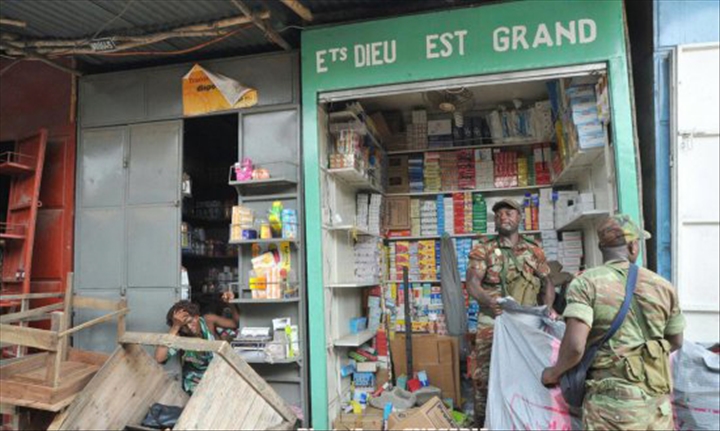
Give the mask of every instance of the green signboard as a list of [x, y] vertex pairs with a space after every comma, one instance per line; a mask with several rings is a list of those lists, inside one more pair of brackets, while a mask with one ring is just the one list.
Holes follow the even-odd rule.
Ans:
[[[306, 238], [321, 238], [320, 169], [318, 155], [318, 99], [323, 92], [387, 85], [596, 63], [605, 63], [608, 71], [618, 192], [619, 210], [640, 219], [638, 179], [634, 133], [628, 75], [623, 4], [620, 0], [532, 0], [507, 2], [491, 5], [314, 29], [302, 33], [303, 143], [305, 184]], [[326, 336], [324, 319], [310, 319], [312, 425], [318, 429], [328, 429], [328, 412]], [[310, 310], [324, 310], [322, 251], [320, 240], [307, 243], [308, 298]]]

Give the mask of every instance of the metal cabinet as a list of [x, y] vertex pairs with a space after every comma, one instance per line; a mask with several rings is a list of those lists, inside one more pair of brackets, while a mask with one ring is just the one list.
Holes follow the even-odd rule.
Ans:
[[[179, 283], [180, 167], [182, 128], [181, 120], [125, 126], [83, 130], [81, 136], [78, 154], [79, 163], [77, 177], [78, 198], [76, 227], [77, 235], [75, 267], [75, 290], [77, 294], [98, 297], [116, 298], [124, 294], [135, 306], [128, 318], [128, 327], [138, 331], [164, 331], [164, 311], [177, 299]], [[78, 347], [96, 350], [113, 350], [115, 327], [109, 325], [75, 340]], [[76, 325], [93, 317], [79, 313], [75, 318]]]

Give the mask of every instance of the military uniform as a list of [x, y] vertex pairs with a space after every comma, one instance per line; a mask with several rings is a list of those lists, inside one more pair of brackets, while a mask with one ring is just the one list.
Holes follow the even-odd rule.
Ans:
[[[588, 374], [587, 389], [583, 407], [583, 428], [587, 430], [616, 429], [674, 429], [673, 419], [669, 396], [672, 390], [669, 363], [670, 344], [663, 337], [679, 334], [683, 331], [685, 323], [679, 307], [676, 291], [670, 283], [650, 270], [640, 268], [632, 305], [623, 323], [614, 336], [599, 349]], [[591, 327], [587, 345], [598, 342], [609, 329], [624, 300], [629, 262], [622, 260], [608, 261], [602, 266], [585, 271], [572, 282], [567, 293], [567, 305], [563, 317], [579, 319]], [[625, 216], [615, 216], [622, 225], [630, 219]], [[639, 239], [650, 234], [641, 233], [632, 239]]]
[[[470, 252], [468, 265], [485, 274], [480, 287], [495, 298], [511, 296], [524, 306], [537, 306], [542, 284], [542, 279], [551, 274], [544, 253], [538, 244], [529, 238], [522, 237], [515, 246], [510, 245], [505, 238], [485, 239]], [[477, 364], [472, 376], [475, 390], [475, 408], [476, 426], [482, 426], [478, 421], [485, 416], [488, 390], [490, 364], [494, 326], [494, 317], [491, 310], [481, 307], [481, 313], [478, 317], [478, 327], [476, 335], [475, 355]]]

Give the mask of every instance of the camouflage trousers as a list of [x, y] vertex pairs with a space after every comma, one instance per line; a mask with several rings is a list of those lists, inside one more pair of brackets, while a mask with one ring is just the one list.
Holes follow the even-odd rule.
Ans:
[[477, 364], [472, 376], [474, 388], [474, 406], [475, 426], [479, 428], [483, 426], [483, 421], [485, 416], [488, 394], [491, 355], [494, 332], [494, 320], [484, 316], [480, 316], [478, 323], [478, 327], [476, 335], [475, 356]]
[[671, 404], [669, 395], [654, 397], [649, 396], [641, 389], [623, 380], [610, 378], [598, 382], [592, 381], [588, 382], [588, 389], [583, 405], [582, 413], [583, 429], [591, 431], [600, 430], [675, 430]]

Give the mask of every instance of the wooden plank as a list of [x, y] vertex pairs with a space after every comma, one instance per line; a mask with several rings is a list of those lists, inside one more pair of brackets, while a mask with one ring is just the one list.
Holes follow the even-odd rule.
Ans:
[[[61, 340], [58, 344], [58, 350], [55, 352], [48, 355], [46, 363], [46, 370], [45, 381], [47, 385], [53, 388], [57, 388], [59, 379], [60, 369], [65, 353], [63, 349], [63, 343]], [[61, 332], [66, 329], [63, 325], [66, 323], [63, 312], [53, 312], [52, 315], [51, 331], [56, 332]]]
[[83, 323], [82, 324], [59, 333], [57, 337], [65, 337], [79, 331], [87, 328], [113, 319], [117, 316], [127, 314], [129, 310], [127, 309], [122, 309]]
[[255, 371], [252, 367], [251, 367], [241, 358], [234, 351], [229, 344], [225, 343], [218, 352], [221, 357], [225, 359], [248, 384], [254, 388], [258, 393], [262, 397], [275, 408], [276, 411], [286, 420], [294, 424], [297, 420], [296, 416], [289, 408], [285, 402]]
[[80, 362], [88, 364], [96, 365], [101, 368], [109, 358], [111, 356], [105, 353], [87, 351], [78, 349], [70, 348], [68, 354], [68, 360], [73, 361]]
[[[63, 331], [71, 327], [72, 326], [73, 306], [74, 272], [68, 272], [66, 278], [66, 284], [65, 293], [63, 301], [63, 314], [64, 320], [62, 326]], [[59, 340], [60, 345], [60, 349], [63, 353], [62, 360], [67, 360], [69, 351], [69, 337], [64, 337]]]
[[[117, 329], [116, 340], [118, 344], [125, 333], [126, 331], [126, 315], [123, 314], [118, 317], [117, 325]], [[124, 296], [120, 302], [121, 308], [127, 308], [127, 300]]]
[[313, 17], [311, 11], [306, 7], [298, 0], [280, 0], [284, 4], [304, 20], [309, 22], [313, 21]]
[[49, 426], [48, 425], [47, 431], [57, 431], [66, 418], [67, 417], [68, 409], [64, 409], [64, 410], [58, 413], [53, 420]]
[[245, 381], [238, 377], [232, 368], [221, 358], [216, 356], [210, 364], [197, 388], [185, 407], [175, 429], [191, 430], [214, 429], [218, 430], [229, 429], [250, 429], [247, 425], [247, 417], [266, 404], [252, 389]]
[[48, 312], [53, 311], [59, 309], [63, 307], [63, 303], [57, 303], [55, 304], [48, 305], [25, 311], [7, 314], [0, 316], [0, 324], [6, 324], [21, 321], [32, 318], [38, 317]]
[[55, 412], [60, 411], [66, 407], [71, 404], [75, 397], [76, 396], [72, 396], [67, 398], [59, 402], [55, 403], [47, 403], [36, 401], [22, 399], [12, 398], [5, 398], [0, 395], [0, 403], [4, 402], [13, 405], [21, 407], [25, 407], [33, 409]]
[[79, 308], [99, 310], [110, 311], [115, 311], [124, 308], [120, 305], [120, 301], [113, 301], [95, 298], [78, 296], [74, 296], [72, 302], [73, 308], [77, 309]]
[[64, 293], [57, 292], [55, 293], [44, 293], [24, 294], [0, 295], [0, 301], [11, 300], [36, 299], [56, 298], [63, 297]]
[[224, 346], [231, 347], [226, 341], [213, 341], [190, 337], [174, 336], [166, 334], [128, 332], [120, 339], [120, 344], [137, 344], [153, 346], [164, 346], [181, 350], [204, 352], [218, 352]]
[[4, 324], [0, 324], [0, 343], [4, 343], [36, 348], [44, 350], [55, 351], [57, 348], [58, 338], [58, 334], [45, 330], [21, 327]]
[[4, 365], [0, 368], [0, 379], [6, 379], [13, 375], [28, 372], [34, 369], [42, 367], [45, 363], [48, 353], [46, 352], [40, 353], [20, 358], [11, 363]]
[[130, 344], [118, 348], [71, 405], [66, 419], [58, 428], [62, 430], [79, 429], [123, 429], [125, 425], [140, 423], [151, 405], [159, 396], [167, 391], [168, 385], [178, 385], [150, 355], [140, 345]]

